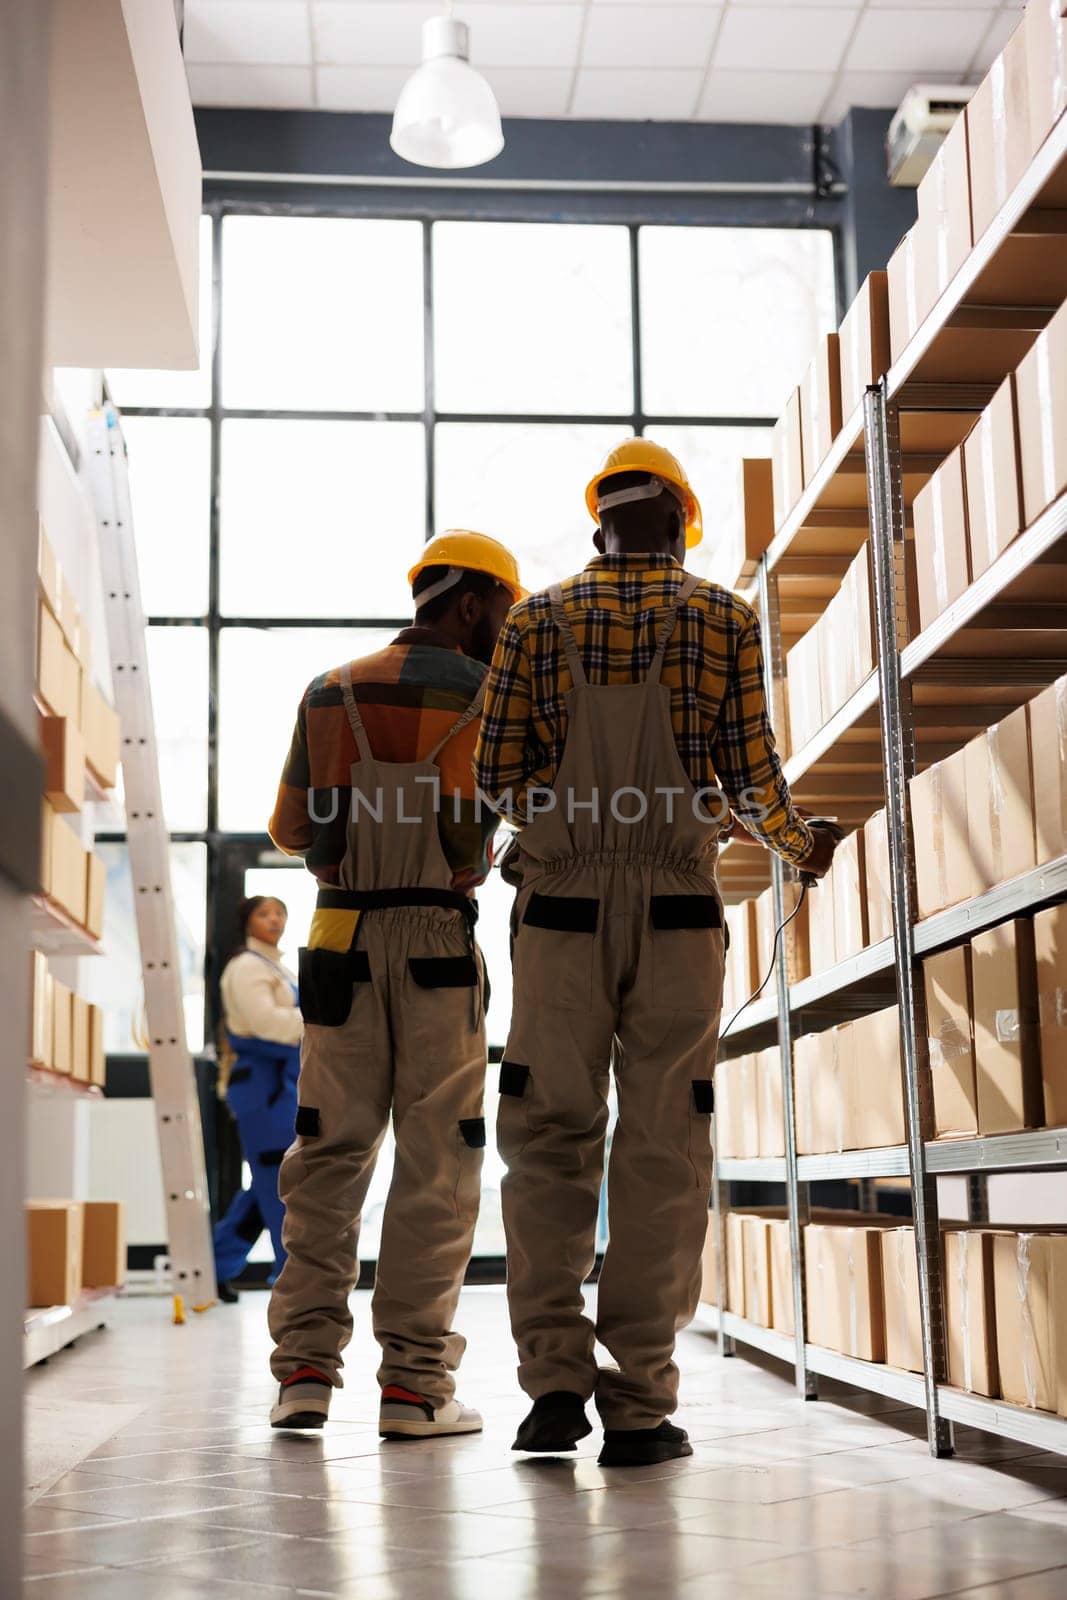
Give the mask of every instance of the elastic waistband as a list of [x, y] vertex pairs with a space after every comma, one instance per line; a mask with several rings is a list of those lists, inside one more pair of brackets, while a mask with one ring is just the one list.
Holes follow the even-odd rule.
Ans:
[[567, 871], [575, 867], [602, 867], [620, 865], [626, 867], [651, 867], [705, 877], [714, 882], [714, 867], [718, 851], [712, 850], [697, 858], [684, 857], [653, 851], [608, 850], [604, 851], [581, 851], [547, 860], [527, 855], [526, 859], [534, 863], [537, 870], [547, 873]]
[[347, 910], [365, 912], [403, 907], [435, 907], [460, 913], [472, 927], [478, 916], [477, 902], [456, 890], [410, 887], [358, 891], [324, 887], [319, 889], [317, 897], [317, 908], [321, 910]]

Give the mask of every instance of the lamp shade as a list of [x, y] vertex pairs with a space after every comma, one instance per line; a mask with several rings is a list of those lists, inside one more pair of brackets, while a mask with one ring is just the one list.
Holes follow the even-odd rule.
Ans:
[[432, 18], [423, 25], [423, 63], [402, 88], [394, 115], [390, 143], [394, 152], [413, 164], [441, 169], [473, 167], [489, 161], [503, 149], [504, 141], [499, 110], [489, 83], [469, 63], [469, 31], [465, 23], [451, 17]]

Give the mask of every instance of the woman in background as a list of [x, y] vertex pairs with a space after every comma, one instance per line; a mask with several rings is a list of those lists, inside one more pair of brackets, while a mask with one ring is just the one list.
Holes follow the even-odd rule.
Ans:
[[283, 1154], [293, 1141], [303, 1021], [297, 1003], [297, 980], [281, 962], [279, 947], [287, 922], [287, 907], [278, 899], [258, 895], [243, 901], [238, 911], [242, 946], [227, 964], [221, 978], [223, 1019], [231, 1057], [220, 1068], [220, 1096], [224, 1095], [234, 1116], [251, 1174], [251, 1189], [239, 1191], [213, 1233], [219, 1298], [230, 1302], [238, 1298], [229, 1280], [239, 1276], [264, 1226], [269, 1230], [275, 1257], [270, 1279], [272, 1283], [286, 1260], [282, 1244], [283, 1206], [278, 1195], [278, 1170]]

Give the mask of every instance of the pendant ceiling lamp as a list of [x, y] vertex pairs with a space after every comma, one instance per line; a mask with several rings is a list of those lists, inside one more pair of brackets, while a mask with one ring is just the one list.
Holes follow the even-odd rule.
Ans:
[[402, 88], [394, 116], [390, 141], [392, 149], [406, 161], [425, 167], [456, 169], [477, 166], [494, 158], [504, 146], [500, 115], [494, 94], [486, 79], [470, 65], [469, 26], [453, 16], [450, 4], [445, 15], [425, 21], [422, 31], [422, 64]]

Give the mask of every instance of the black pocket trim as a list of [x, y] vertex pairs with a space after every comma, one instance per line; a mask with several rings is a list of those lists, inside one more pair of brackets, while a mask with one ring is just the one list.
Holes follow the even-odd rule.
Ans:
[[671, 894], [667, 895], [653, 895], [650, 899], [650, 915], [652, 928], [660, 930], [691, 929], [713, 929], [722, 927], [721, 908], [715, 895], [687, 894]]
[[265, 1167], [279, 1167], [286, 1152], [283, 1148], [262, 1152], [255, 1158], [259, 1164]]
[[369, 958], [365, 950], [341, 952], [320, 948], [302, 948], [299, 953], [299, 1003], [305, 1022], [315, 1025], [338, 1027], [346, 1022], [351, 1011], [354, 985], [372, 981]]
[[599, 907], [597, 898], [572, 896], [547, 896], [534, 892], [524, 912], [523, 924], [550, 930], [593, 934], [597, 931]]
[[697, 1114], [710, 1115], [714, 1109], [714, 1093], [713, 1080], [692, 1080], [692, 1086], [694, 1106]]
[[408, 959], [408, 966], [411, 977], [419, 987], [430, 989], [474, 987], [478, 980], [478, 971], [473, 957], [468, 955], [449, 957], [425, 957]]
[[311, 1137], [317, 1137], [320, 1133], [320, 1114], [319, 1109], [300, 1105], [297, 1109], [295, 1124], [295, 1132], [298, 1136]]
[[346, 958], [350, 964], [350, 978], [352, 983], [371, 983], [372, 977], [369, 956], [365, 950], [356, 950], [349, 952]]
[[524, 1094], [530, 1074], [529, 1065], [503, 1060], [501, 1064], [499, 1083], [499, 1093], [505, 1096], [520, 1097]]
[[250, 1079], [252, 1074], [251, 1067], [246, 1066], [234, 1068], [230, 1073], [228, 1080], [228, 1085], [238, 1085]]
[[476, 1149], [484, 1148], [486, 1144], [486, 1127], [484, 1117], [468, 1119], [462, 1119], [459, 1123], [459, 1128], [464, 1141], [469, 1148]]

